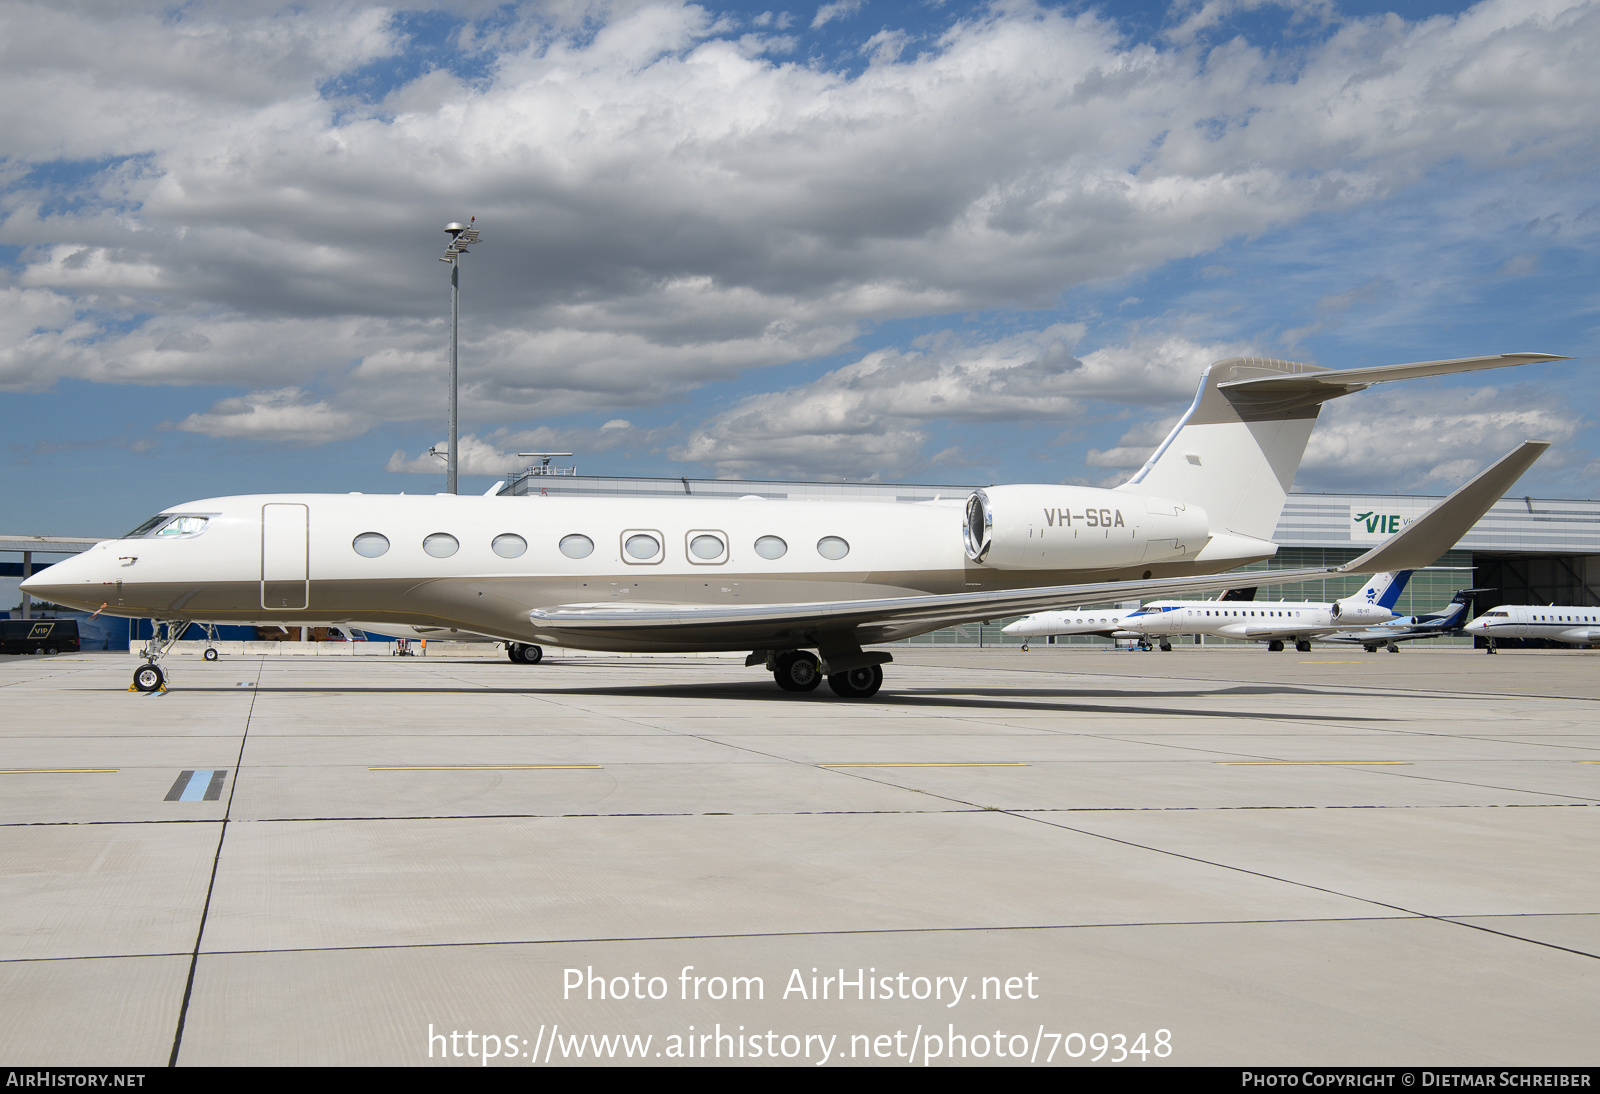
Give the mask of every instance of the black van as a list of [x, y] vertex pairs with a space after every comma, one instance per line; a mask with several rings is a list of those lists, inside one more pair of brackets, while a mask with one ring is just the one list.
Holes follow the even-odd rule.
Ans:
[[0, 620], [0, 654], [54, 654], [64, 652], [78, 652], [80, 648], [78, 624], [76, 619], [35, 619], [31, 620]]

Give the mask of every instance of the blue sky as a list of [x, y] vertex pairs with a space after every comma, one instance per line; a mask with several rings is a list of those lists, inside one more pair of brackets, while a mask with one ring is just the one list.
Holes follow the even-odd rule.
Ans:
[[1570, 354], [1574, 362], [1379, 389], [1329, 406], [1308, 451], [1298, 488], [1443, 492], [1527, 435], [1557, 442], [1524, 487], [1541, 496], [1597, 496], [1600, 453], [1593, 423], [1599, 190], [1590, 57], [1600, 45], [1600, 4], [1586, 3], [959, 4], [699, 5], [573, 1], [540, 5], [458, 4], [420, 12], [342, 5], [8, 5], [0, 24], [0, 393], [7, 530], [35, 534], [116, 534], [158, 509], [200, 496], [275, 490], [434, 491], [443, 481], [426, 449], [444, 439], [448, 296], [442, 223], [476, 214], [486, 242], [462, 262], [464, 490], [484, 490], [530, 448], [572, 449], [583, 472], [948, 482], [1121, 481], [1183, 408], [1206, 362], [1248, 352], [1345, 367], [1525, 350]]

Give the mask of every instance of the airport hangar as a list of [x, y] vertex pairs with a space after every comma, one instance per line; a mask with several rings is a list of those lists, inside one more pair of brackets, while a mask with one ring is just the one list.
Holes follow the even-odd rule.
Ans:
[[[1600, 606], [1600, 501], [1503, 497], [1450, 552], [1412, 578], [1395, 609], [1400, 616], [1435, 610], [1448, 604], [1457, 589], [1472, 587], [1490, 590], [1474, 596], [1473, 615], [1499, 604], [1551, 603]], [[922, 502], [966, 498], [974, 486], [587, 476], [569, 467], [534, 466], [511, 478], [498, 492], [518, 496], [647, 496], [748, 497], [797, 500]], [[1366, 551], [1438, 502], [1441, 496], [1290, 493], [1272, 539], [1281, 546], [1274, 559], [1244, 567], [1240, 572], [1341, 565]], [[1274, 587], [1270, 599], [1329, 601], [1356, 593], [1366, 578], [1349, 577]], [[909, 640], [909, 644], [1021, 645], [1022, 639], [1001, 634], [998, 619], [991, 625], [946, 629]], [[1088, 637], [1057, 641], [1103, 643], [1103, 639]], [[1441, 639], [1441, 643], [1460, 643], [1466, 639]]]
[[[1488, 590], [1475, 596], [1473, 615], [1501, 603], [1600, 606], [1600, 501], [1504, 497], [1450, 552], [1412, 578], [1395, 609], [1401, 616], [1443, 608], [1458, 589], [1472, 587]], [[974, 486], [591, 476], [548, 464], [531, 467], [500, 485], [499, 493], [514, 496], [632, 496], [761, 497], [770, 499], [921, 502], [965, 498]], [[1373, 546], [1439, 500], [1436, 496], [1290, 493], [1273, 537], [1281, 547], [1274, 559], [1244, 567], [1241, 571], [1342, 565]], [[0, 536], [0, 554], [23, 553], [23, 563], [0, 561], [0, 575], [22, 576], [47, 565], [36, 556], [74, 554], [99, 541], [91, 538]], [[1022, 639], [1000, 634], [1001, 619], [988, 626], [945, 629], [909, 640], [914, 645], [1021, 645]], [[1328, 601], [1356, 593], [1365, 579], [1354, 576], [1275, 587], [1270, 599]], [[1103, 639], [1084, 636], [1059, 642], [1101, 644]], [[25, 599], [19, 611], [1, 614], [25, 618], [31, 613]]]

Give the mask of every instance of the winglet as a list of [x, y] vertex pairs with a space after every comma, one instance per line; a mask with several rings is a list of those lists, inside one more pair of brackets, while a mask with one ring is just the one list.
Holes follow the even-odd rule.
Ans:
[[1368, 573], [1406, 569], [1419, 569], [1431, 564], [1458, 542], [1550, 446], [1550, 442], [1526, 441], [1517, 448], [1428, 510], [1425, 514], [1373, 549], [1339, 568], [1341, 573]]

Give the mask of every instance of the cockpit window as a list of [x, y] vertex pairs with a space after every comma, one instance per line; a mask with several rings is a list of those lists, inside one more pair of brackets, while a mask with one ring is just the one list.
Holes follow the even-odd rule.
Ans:
[[159, 514], [144, 522], [121, 538], [125, 539], [140, 538], [171, 519], [170, 514]]
[[208, 524], [209, 517], [200, 515], [188, 515], [163, 513], [151, 518], [121, 538], [128, 539], [152, 536], [159, 538], [166, 537], [191, 536], [201, 533]]

